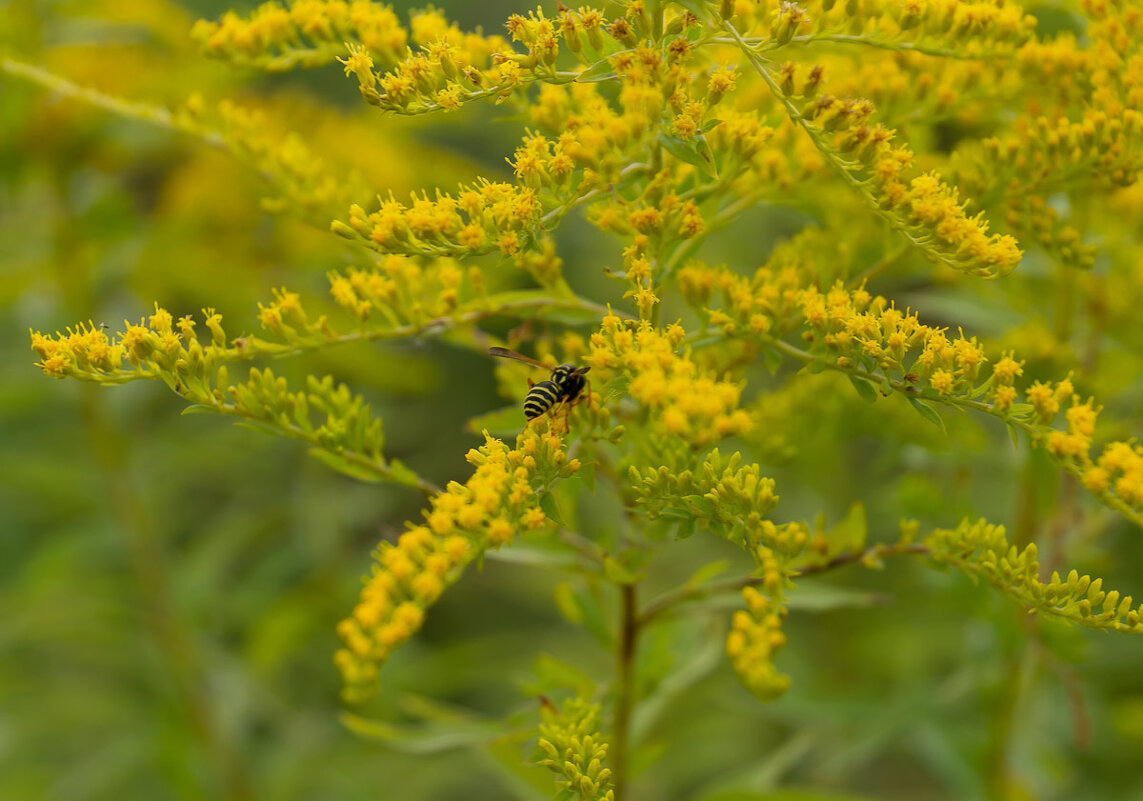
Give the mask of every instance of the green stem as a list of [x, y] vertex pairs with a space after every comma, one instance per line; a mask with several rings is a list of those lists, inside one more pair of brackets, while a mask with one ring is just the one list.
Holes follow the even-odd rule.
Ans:
[[106, 412], [101, 394], [90, 391], [84, 395], [81, 410], [90, 445], [100, 466], [99, 473], [107, 491], [120, 533], [124, 539], [141, 601], [140, 607], [147, 627], [169, 671], [191, 732], [205, 753], [219, 787], [219, 798], [228, 801], [252, 801], [255, 795], [239, 751], [226, 741], [206, 689], [208, 682], [192, 637], [179, 617], [170, 590], [173, 583], [153, 522], [139, 501], [139, 494], [131, 485], [120, 443], [128, 438], [116, 434]]
[[[638, 625], [643, 628], [657, 618], [672, 611], [680, 605], [718, 595], [739, 592], [747, 586], [758, 586], [764, 581], [761, 577], [751, 575], [697, 585], [687, 586], [665, 593], [648, 604], [639, 615]], [[825, 562], [809, 565], [795, 571], [793, 577], [812, 575], [825, 572], [868, 559], [910, 554], [915, 555], [926, 555], [931, 552], [927, 546], [916, 543], [900, 543], [892, 545], [879, 544], [866, 549], [849, 551], [837, 555]]]
[[[615, 188], [614, 184], [603, 187], [596, 188], [576, 197], [571, 198], [562, 205], [548, 212], [541, 218], [540, 227], [546, 229], [559, 222], [568, 213], [575, 208], [612, 192]], [[653, 166], [637, 162], [629, 164], [620, 170], [619, 177], [624, 179], [641, 172], [648, 172], [653, 170]]]
[[894, 264], [908, 249], [907, 245], [902, 245], [886, 254], [880, 259], [864, 271], [847, 282], [847, 286], [853, 288], [861, 286], [869, 281]]
[[[792, 37], [787, 44], [807, 45], [819, 42], [838, 44], [857, 45], [897, 52], [915, 52], [932, 56], [962, 60], [986, 60], [1012, 57], [1014, 52], [995, 51], [979, 53], [968, 53], [962, 50], [944, 48], [920, 44], [913, 42], [895, 42], [873, 38], [867, 35], [831, 34], [810, 34]], [[786, 46], [771, 39], [751, 38], [743, 37], [742, 41], [749, 47], [758, 52], [769, 52]], [[714, 44], [736, 44], [737, 40], [725, 37], [714, 37], [708, 41]]]
[[629, 775], [630, 735], [631, 714], [634, 704], [634, 666], [639, 625], [636, 584], [625, 584], [620, 586], [621, 600], [616, 678], [615, 706], [611, 750], [611, 759], [615, 801], [625, 801]]
[[60, 95], [82, 101], [122, 117], [146, 122], [166, 129], [195, 135], [207, 144], [220, 149], [229, 149], [222, 135], [217, 132], [194, 129], [179, 120], [166, 108], [151, 104], [124, 100], [78, 84], [34, 65], [6, 58], [0, 58], [0, 71], [35, 83]]
[[[703, 231], [697, 235], [681, 243], [670, 255], [661, 271], [660, 280], [664, 282], [673, 276], [683, 262], [699, 249], [709, 236], [734, 221], [745, 211], [760, 202], [767, 192], [759, 191], [742, 196], [721, 210], [708, 220]], [[722, 187], [729, 188], [728, 184], [723, 183]]]
[[[993, 711], [991, 730], [985, 757], [985, 773], [987, 797], [992, 801], [1009, 801], [1016, 793], [1016, 782], [1012, 774], [1012, 758], [1013, 746], [1018, 737], [1017, 731], [1021, 718], [1019, 711], [1023, 694], [1030, 681], [1030, 674], [1034, 669], [1035, 658], [1028, 642], [1024, 641], [1015, 647], [1015, 651], [1007, 655], [1003, 684], [995, 691], [996, 701]], [[1024, 613], [1022, 623], [1027, 627], [1028, 616]]]

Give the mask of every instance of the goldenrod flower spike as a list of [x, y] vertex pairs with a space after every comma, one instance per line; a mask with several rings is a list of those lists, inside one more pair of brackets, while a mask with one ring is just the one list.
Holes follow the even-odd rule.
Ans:
[[391, 65], [403, 57], [407, 47], [408, 33], [389, 6], [363, 0], [291, 0], [288, 6], [275, 2], [264, 2], [248, 18], [229, 11], [217, 22], [201, 20], [193, 27], [192, 35], [206, 54], [238, 65], [254, 67], [273, 72], [288, 70], [296, 67], [311, 68], [325, 65], [344, 53], [347, 40], [380, 64]]
[[653, 432], [701, 447], [750, 428], [752, 424], [748, 414], [737, 406], [742, 387], [704, 374], [686, 354], [679, 355], [678, 350], [686, 335], [681, 326], [673, 325], [661, 332], [645, 320], [639, 323], [625, 322], [612, 313], [604, 318], [602, 328], [591, 336], [591, 349], [583, 361], [593, 369], [592, 376], [604, 381], [616, 376], [626, 377], [630, 382], [627, 390], [631, 397], [651, 411]]
[[725, 649], [735, 671], [746, 688], [762, 700], [771, 700], [783, 694], [790, 687], [790, 677], [778, 672], [773, 662], [775, 654], [787, 641], [780, 627], [785, 612], [776, 607], [760, 592], [752, 587], [745, 587], [741, 593], [748, 609], [736, 611], [732, 619], [730, 631], [727, 635]]
[[411, 526], [395, 543], [383, 542], [374, 553], [374, 569], [351, 616], [339, 623], [338, 631], [345, 646], [334, 658], [342, 673], [347, 700], [362, 700], [373, 693], [378, 669], [391, 653], [419, 629], [426, 611], [446, 587], [459, 579], [465, 567], [483, 552], [509, 544], [519, 531], [540, 529], [549, 523], [539, 504], [539, 494], [556, 481], [574, 474], [579, 467], [578, 460], [568, 460], [564, 442], [557, 434], [526, 428], [519, 436], [514, 449], [485, 433], [485, 445], [469, 451], [467, 459], [476, 469], [465, 484], [454, 482], [432, 497], [423, 523]]
[[544, 756], [539, 762], [560, 776], [559, 782], [580, 801], [615, 801], [611, 769], [607, 767], [608, 741], [600, 730], [600, 706], [581, 698], [571, 698], [558, 707], [545, 700], [541, 708], [538, 745]]
[[[725, 335], [753, 339], [774, 352], [845, 372], [867, 389], [904, 394], [928, 418], [936, 415], [924, 402], [943, 404], [996, 416], [1016, 430], [1023, 431], [1105, 504], [1143, 525], [1143, 449], [1125, 442], [1109, 442], [1098, 459], [1091, 455], [1094, 422], [1100, 410], [1092, 399], [1080, 403], [1068, 378], [1055, 382], [1034, 381], [1022, 390], [1017, 386], [1025, 364], [1012, 353], [1002, 353], [992, 366], [979, 340], [921, 323], [916, 312], [899, 310], [884, 297], [874, 297], [862, 288], [851, 290], [839, 283], [825, 292], [813, 286], [799, 290], [796, 270], [764, 266], [752, 278], [691, 264], [679, 274], [685, 298], [694, 305], [707, 307], [716, 288], [721, 290], [724, 302], [709, 310], [707, 319]], [[1065, 430], [1054, 425], [1064, 402], [1070, 402]], [[786, 341], [798, 333], [808, 349]], [[773, 260], [779, 264], [786, 254], [780, 250]]]
[[508, 256], [515, 255], [537, 235], [544, 208], [534, 190], [505, 183], [482, 180], [475, 185], [462, 187], [455, 195], [438, 192], [431, 199], [427, 193], [412, 196], [408, 205], [391, 196], [380, 200], [380, 208], [368, 213], [359, 205], [351, 205], [347, 222], [335, 221], [330, 228], [334, 233], [383, 253], [437, 257], [448, 256], [456, 257], [478, 255], [497, 251]]
[[875, 107], [868, 100], [823, 94], [821, 72], [815, 69], [804, 81], [797, 78], [798, 66], [789, 61], [776, 70], [766, 63], [731, 22], [725, 22], [725, 29], [789, 115], [839, 174], [868, 203], [871, 209], [907, 237], [908, 241], [931, 258], [967, 273], [984, 277], [1004, 276], [1019, 263], [1021, 252], [1012, 236], [988, 234], [988, 225], [980, 214], [969, 218], [955, 190], [944, 183], [935, 173], [907, 175], [915, 157], [907, 147], [892, 145], [896, 132], [870, 120]]
[[981, 520], [972, 522], [965, 520], [954, 530], [937, 529], [923, 540], [934, 561], [952, 566], [974, 577], [983, 579], [1026, 607], [1028, 611], [1056, 617], [1091, 628], [1111, 631], [1143, 633], [1143, 605], [1136, 607], [1131, 596], [1123, 596], [1117, 591], [1103, 591], [1101, 580], [1072, 571], [1065, 577], [1053, 570], [1048, 583], [1041, 582], [1037, 548], [1033, 542], [1021, 550], [1007, 542], [1004, 527]]
[[963, 0], [872, 0], [840, 2], [833, 0], [762, 0], [747, 6], [723, 10], [722, 17], [750, 30], [745, 42], [762, 54], [791, 45], [822, 43], [858, 47], [870, 47], [901, 52], [918, 53], [956, 59], [994, 59], [1010, 55], [1034, 33], [1036, 18], [1024, 13], [1020, 4], [1006, 0], [967, 2]]
[[31, 81], [62, 95], [108, 111], [117, 115], [188, 135], [211, 147], [223, 150], [265, 179], [272, 187], [272, 194], [263, 199], [262, 209], [273, 212], [290, 211], [312, 224], [325, 227], [333, 215], [342, 212], [353, 199], [363, 196], [367, 190], [361, 176], [351, 169], [339, 174], [339, 168], [320, 155], [296, 133], [283, 131], [268, 120], [264, 111], [226, 100], [211, 106], [198, 91], [191, 94], [182, 105], [171, 108], [119, 98], [73, 82], [33, 65], [0, 58], [0, 71]]

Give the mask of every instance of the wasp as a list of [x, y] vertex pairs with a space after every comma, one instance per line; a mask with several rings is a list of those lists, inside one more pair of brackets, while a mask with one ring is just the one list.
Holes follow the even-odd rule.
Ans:
[[[549, 379], [534, 383], [529, 379], [530, 389], [525, 398], [523, 406], [526, 419], [529, 423], [534, 419], [547, 413], [561, 403], [575, 404], [579, 399], [588, 383], [584, 376], [591, 369], [587, 366], [579, 367], [564, 363], [553, 369]], [[493, 347], [488, 350], [491, 355], [513, 359], [545, 369], [549, 369], [539, 361], [502, 347]]]

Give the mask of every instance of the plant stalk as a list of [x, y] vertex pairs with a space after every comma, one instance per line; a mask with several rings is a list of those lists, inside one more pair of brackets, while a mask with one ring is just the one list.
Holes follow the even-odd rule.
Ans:
[[634, 701], [634, 664], [638, 633], [637, 597], [635, 584], [625, 584], [620, 586], [621, 602], [617, 659], [616, 688], [611, 756], [615, 801], [625, 801], [629, 768], [630, 722]]

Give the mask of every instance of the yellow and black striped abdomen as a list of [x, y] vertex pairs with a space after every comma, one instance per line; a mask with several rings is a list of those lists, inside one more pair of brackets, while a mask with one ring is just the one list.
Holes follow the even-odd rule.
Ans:
[[562, 399], [563, 395], [561, 388], [548, 379], [534, 384], [527, 394], [524, 401], [524, 409], [525, 417], [529, 421], [546, 413]]

